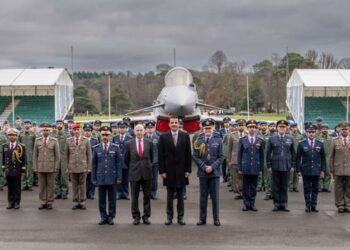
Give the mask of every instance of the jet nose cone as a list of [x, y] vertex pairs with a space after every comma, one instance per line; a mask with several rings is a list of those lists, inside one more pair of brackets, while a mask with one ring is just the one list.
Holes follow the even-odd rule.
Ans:
[[165, 103], [165, 112], [180, 116], [187, 115], [192, 112], [194, 112], [195, 104], [195, 97], [192, 91], [191, 91], [185, 86], [177, 86], [170, 89], [172, 90], [167, 93], [167, 95]]

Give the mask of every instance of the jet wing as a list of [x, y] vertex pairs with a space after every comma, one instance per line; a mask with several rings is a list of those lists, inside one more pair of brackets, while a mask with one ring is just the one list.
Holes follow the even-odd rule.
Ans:
[[129, 115], [138, 113], [146, 111], [151, 111], [155, 108], [162, 107], [164, 106], [163, 102], [162, 104], [159, 104], [151, 106], [137, 110], [127, 113], [126, 115]]

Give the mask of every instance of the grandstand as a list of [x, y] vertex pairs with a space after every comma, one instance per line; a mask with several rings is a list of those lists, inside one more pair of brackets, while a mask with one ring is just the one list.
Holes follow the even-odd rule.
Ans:
[[326, 70], [314, 69], [295, 69], [287, 84], [287, 98], [286, 102], [290, 112], [297, 123], [300, 130], [303, 131], [303, 126], [304, 122], [313, 122], [314, 124], [316, 116], [321, 116], [324, 118], [324, 122], [333, 127], [340, 121], [348, 121], [349, 115], [350, 74], [350, 70], [346, 70], [330, 69]]
[[50, 68], [46, 69], [14, 69], [0, 70], [0, 121], [1, 125], [6, 119], [13, 123], [16, 116], [19, 116], [23, 119], [29, 119], [34, 120], [40, 123], [45, 121], [50, 123], [58, 119], [64, 119], [64, 118], [72, 106], [73, 102], [73, 83], [69, 75], [65, 69], [59, 69]]

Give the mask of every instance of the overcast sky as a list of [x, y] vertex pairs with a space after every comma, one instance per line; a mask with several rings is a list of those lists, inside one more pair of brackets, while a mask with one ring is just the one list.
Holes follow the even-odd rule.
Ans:
[[71, 68], [70, 45], [74, 45], [74, 67], [76, 71], [124, 71], [143, 72], [154, 70], [156, 65], [160, 63], [173, 64], [173, 47], [177, 52], [177, 65], [200, 70], [216, 50], [223, 50], [231, 61], [246, 61], [250, 66], [263, 59], [270, 59], [273, 53], [285, 54], [287, 44], [290, 51], [304, 53], [309, 48], [333, 53], [337, 58], [350, 57], [350, 23], [349, 19], [350, 1], [346, 0], [198, 0], [124, 0], [59, 0], [2, 0], [0, 11], [0, 68], [41, 67], [49, 66]]

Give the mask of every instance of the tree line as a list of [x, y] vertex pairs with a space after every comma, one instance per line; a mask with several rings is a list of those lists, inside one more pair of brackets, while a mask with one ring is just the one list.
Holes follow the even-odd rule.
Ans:
[[[250, 99], [250, 110], [256, 112], [264, 111], [271, 112], [280, 112], [285, 109], [286, 89], [287, 80], [294, 69], [299, 68], [332, 69], [337, 68], [350, 69], [350, 58], [337, 59], [332, 53], [323, 52], [319, 54], [315, 49], [310, 49], [304, 54], [291, 52], [283, 56], [275, 53], [269, 59], [264, 59], [250, 67], [243, 61], [231, 61], [222, 50], [215, 51], [201, 70], [190, 70], [193, 75], [199, 96], [206, 103], [228, 109], [234, 107], [236, 111], [247, 110], [246, 82], [248, 76]], [[131, 110], [151, 105], [164, 85], [164, 76], [171, 67], [167, 64], [157, 64], [154, 70], [143, 74], [130, 72], [78, 72], [74, 73], [74, 113], [83, 113], [108, 114], [108, 79], [110, 76], [111, 88], [111, 112], [116, 115], [123, 114]]]

